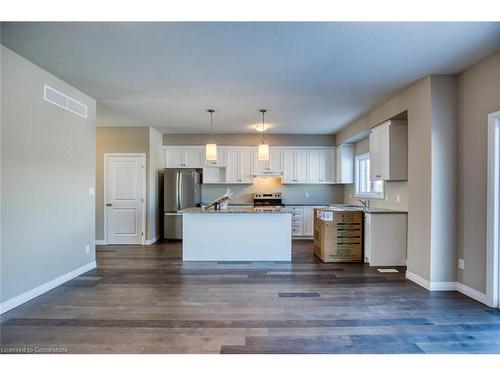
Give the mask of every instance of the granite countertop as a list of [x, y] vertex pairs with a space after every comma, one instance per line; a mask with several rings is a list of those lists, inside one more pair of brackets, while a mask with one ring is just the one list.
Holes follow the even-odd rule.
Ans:
[[285, 209], [262, 210], [262, 209], [251, 207], [234, 207], [234, 206], [226, 209], [222, 209], [217, 211], [212, 208], [208, 209], [203, 209], [202, 207], [198, 207], [188, 208], [181, 211], [181, 213], [192, 214], [232, 214], [236, 213], [251, 214], [290, 214], [290, 212]]
[[361, 211], [366, 213], [375, 214], [379, 213], [388, 214], [407, 214], [408, 212], [404, 210], [381, 208], [374, 207], [366, 208], [362, 206], [353, 205], [345, 204], [332, 204], [327, 207], [330, 209], [341, 211]]

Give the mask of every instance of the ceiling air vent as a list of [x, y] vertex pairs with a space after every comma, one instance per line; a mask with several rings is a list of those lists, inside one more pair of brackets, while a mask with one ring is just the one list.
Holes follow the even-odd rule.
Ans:
[[44, 99], [60, 107], [76, 114], [82, 117], [87, 118], [87, 106], [46, 85], [44, 85]]

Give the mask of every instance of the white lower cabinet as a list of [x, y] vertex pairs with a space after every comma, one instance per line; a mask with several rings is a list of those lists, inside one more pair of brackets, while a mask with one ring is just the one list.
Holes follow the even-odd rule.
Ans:
[[314, 231], [314, 208], [324, 208], [327, 206], [287, 206], [286, 208], [292, 212], [292, 237], [313, 237]]
[[365, 262], [367, 262], [372, 266], [405, 266], [407, 257], [407, 213], [365, 213], [364, 238], [364, 244]]

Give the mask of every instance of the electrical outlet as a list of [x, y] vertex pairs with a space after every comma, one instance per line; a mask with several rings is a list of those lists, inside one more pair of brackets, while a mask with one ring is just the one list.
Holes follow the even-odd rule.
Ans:
[[385, 201], [388, 202], [389, 200], [389, 196], [387, 193], [385, 196]]
[[85, 247], [85, 252], [88, 253], [90, 252], [90, 246], [88, 243]]
[[309, 198], [309, 194], [307, 191], [305, 194], [306, 199], [307, 198]]
[[464, 268], [464, 260], [462, 259], [458, 259], [458, 268], [463, 270]]
[[352, 199], [352, 193], [349, 193], [349, 199]]
[[400, 196], [398, 193], [396, 196], [396, 202], [399, 203], [400, 201]]

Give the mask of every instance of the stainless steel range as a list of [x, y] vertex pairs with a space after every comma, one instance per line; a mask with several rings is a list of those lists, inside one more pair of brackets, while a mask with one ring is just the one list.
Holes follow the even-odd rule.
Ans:
[[283, 205], [280, 191], [275, 193], [255, 193], [253, 201], [255, 208], [264, 209], [280, 209]]

